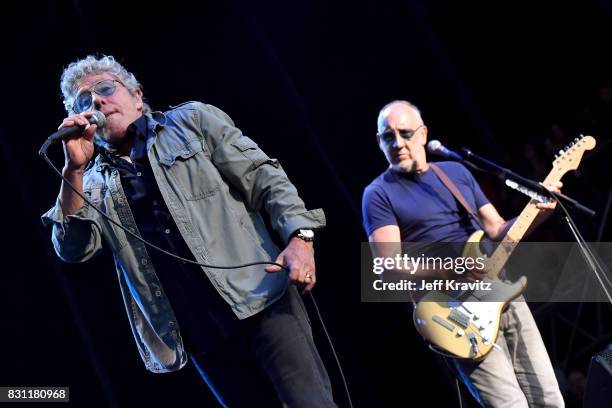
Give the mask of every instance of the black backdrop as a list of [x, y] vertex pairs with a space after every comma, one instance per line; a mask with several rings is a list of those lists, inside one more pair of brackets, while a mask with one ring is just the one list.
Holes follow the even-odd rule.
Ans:
[[[552, 147], [564, 144], [580, 132], [596, 134], [600, 142], [598, 151], [583, 163], [581, 175], [567, 176], [565, 191], [600, 212], [595, 220], [576, 217], [588, 239], [595, 240], [610, 187], [609, 170], [612, 102], [611, 5], [604, 0], [573, 2], [447, 2], [422, 0], [363, 2], [335, 1], [254, 1], [133, 3], [124, 1], [51, 1], [2, 3], [2, 119], [0, 123], [3, 229], [2, 297], [0, 385], [70, 385], [73, 406], [148, 404], [152, 406], [214, 406], [210, 394], [191, 366], [177, 373], [156, 376], [143, 370], [122, 306], [110, 255], [82, 265], [66, 265], [56, 259], [39, 217], [55, 200], [60, 181], [35, 154], [40, 144], [65, 116], [59, 95], [58, 77], [69, 62], [92, 53], [113, 55], [140, 79], [151, 106], [160, 110], [187, 100], [201, 100], [220, 107], [271, 156], [278, 158], [310, 208], [324, 207], [329, 224], [316, 243], [319, 283], [315, 293], [342, 362], [356, 407], [388, 407], [425, 398], [432, 406], [452, 406], [455, 397], [442, 369], [412, 329], [410, 315], [401, 304], [360, 304], [359, 283], [359, 250], [366, 238], [361, 227], [360, 202], [362, 189], [387, 165], [375, 142], [375, 121], [379, 108], [392, 99], [407, 99], [419, 105], [432, 135], [454, 149], [464, 145], [537, 179], [550, 168]], [[495, 179], [478, 176], [487, 193], [505, 216], [514, 216], [526, 200], [506, 191]], [[311, 314], [318, 345], [326, 361], [340, 405], [346, 405], [338, 373], [316, 319]], [[562, 376], [571, 369], [586, 370], [589, 354], [603, 343], [559, 366]], [[551, 220], [543, 238], [564, 239], [566, 233], [559, 221]], [[558, 332], [543, 330], [548, 345]], [[53, 159], [61, 165], [61, 149], [56, 149]], [[603, 240], [610, 239], [610, 230], [604, 225]]]

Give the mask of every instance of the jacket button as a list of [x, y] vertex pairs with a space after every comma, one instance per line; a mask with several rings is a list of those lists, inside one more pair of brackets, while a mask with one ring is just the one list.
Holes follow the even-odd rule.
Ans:
[[148, 264], [148, 260], [146, 258], [142, 258], [141, 263], [143, 264], [141, 265], [146, 265]]
[[155, 291], [155, 295], [158, 297], [161, 297], [162, 296], [162, 292], [160, 290], [156, 290], [158, 291]]

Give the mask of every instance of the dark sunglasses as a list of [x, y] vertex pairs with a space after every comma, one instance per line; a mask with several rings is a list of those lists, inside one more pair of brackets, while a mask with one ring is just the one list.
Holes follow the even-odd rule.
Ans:
[[[394, 130], [388, 130], [379, 135], [381, 139], [385, 143], [389, 144], [393, 143], [396, 139], [395, 132]], [[417, 128], [413, 130], [407, 129], [398, 129], [397, 131], [402, 138], [408, 140], [422, 127], [422, 125], [417, 127]]]
[[77, 95], [73, 104], [73, 111], [78, 114], [82, 113], [90, 109], [93, 103], [92, 91], [101, 96], [106, 97], [111, 96], [115, 91], [117, 87], [116, 83], [123, 84], [120, 81], [112, 79], [107, 79], [96, 83], [93, 87], [81, 91]]

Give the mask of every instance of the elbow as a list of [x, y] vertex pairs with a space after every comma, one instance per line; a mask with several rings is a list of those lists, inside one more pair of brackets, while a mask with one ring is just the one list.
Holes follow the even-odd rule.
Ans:
[[95, 243], [85, 240], [72, 240], [68, 239], [62, 234], [58, 234], [55, 230], [52, 236], [52, 241], [54, 249], [58, 257], [63, 261], [69, 263], [80, 263], [85, 262], [95, 256], [96, 252], [96, 247]]
[[511, 225], [506, 221], [501, 222], [501, 223], [494, 225], [485, 228], [485, 231], [491, 240], [498, 241], [502, 240]]
[[93, 251], [90, 252], [85, 250], [82, 248], [77, 248], [73, 246], [67, 245], [64, 243], [57, 243], [54, 239], [53, 245], [55, 251], [57, 255], [63, 262], [70, 263], [81, 263], [86, 261], [93, 257]]

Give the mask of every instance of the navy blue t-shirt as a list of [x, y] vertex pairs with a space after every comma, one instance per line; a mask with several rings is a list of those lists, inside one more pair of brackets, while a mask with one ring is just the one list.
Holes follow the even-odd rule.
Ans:
[[[403, 173], [388, 169], [367, 186], [363, 194], [362, 207], [364, 227], [368, 236], [376, 229], [389, 225], [397, 225], [400, 229], [402, 242], [424, 242], [428, 243], [447, 242], [464, 242], [478, 227], [471, 219], [463, 207], [430, 168], [421, 174], [411, 173]], [[462, 165], [456, 162], [436, 162], [440, 169], [452, 180], [463, 195], [474, 212], [489, 202], [471, 173]]]

